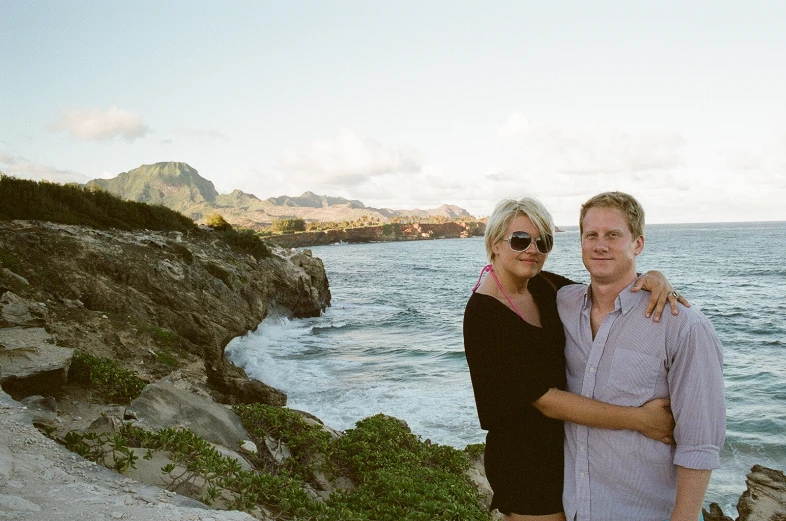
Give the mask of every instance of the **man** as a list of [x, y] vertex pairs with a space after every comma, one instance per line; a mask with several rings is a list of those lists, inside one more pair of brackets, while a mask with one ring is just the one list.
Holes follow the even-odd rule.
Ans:
[[678, 315], [664, 314], [659, 324], [644, 317], [647, 295], [629, 291], [637, 277], [636, 258], [644, 248], [644, 210], [631, 195], [612, 191], [592, 197], [582, 207], [580, 217], [582, 260], [591, 277], [590, 286], [574, 285], [563, 287], [558, 294], [558, 306], [565, 332], [568, 391], [617, 405], [639, 406], [655, 397], [669, 397], [676, 424], [673, 446], [652, 440], [634, 431], [596, 429], [566, 422], [564, 506], [567, 520], [590, 521], [622, 520], [629, 521], [695, 521], [700, 518], [702, 504], [712, 469], [720, 467], [719, 453], [725, 438], [725, 405], [722, 375], [722, 347], [708, 319], [694, 308], [680, 307]]

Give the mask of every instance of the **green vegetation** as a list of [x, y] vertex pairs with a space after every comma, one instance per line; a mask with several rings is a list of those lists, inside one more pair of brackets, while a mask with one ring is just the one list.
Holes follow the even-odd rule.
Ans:
[[139, 326], [140, 332], [147, 332], [158, 348], [154, 353], [158, 361], [165, 366], [171, 369], [175, 369], [181, 366], [181, 360], [183, 343], [183, 339], [176, 333], [168, 329], [155, 326]]
[[0, 220], [18, 219], [52, 221], [58, 223], [89, 226], [101, 229], [113, 228], [125, 230], [143, 229], [156, 230], [172, 230], [186, 232], [198, 229], [195, 223], [190, 219], [163, 206], [155, 206], [133, 201], [124, 201], [105, 191], [95, 188], [85, 188], [74, 184], [62, 185], [45, 181], [36, 182], [0, 175]]
[[280, 233], [290, 233], [304, 231], [306, 230], [305, 220], [301, 218], [283, 218], [279, 219], [273, 219], [272, 226], [273, 231]]
[[107, 433], [97, 433], [93, 432], [79, 433], [74, 430], [65, 435], [63, 442], [67, 449], [85, 458], [113, 469], [119, 472], [124, 472], [131, 468], [135, 468], [135, 464], [138, 459], [134, 451], [129, 448], [127, 437], [122, 432], [111, 435]]
[[394, 237], [399, 237], [401, 234], [401, 224], [397, 223], [393, 223], [391, 224], [387, 223], [383, 225], [383, 235], [387, 236], [394, 235]]
[[[256, 404], [234, 406], [246, 427], [262, 448], [266, 437], [280, 440], [289, 447], [292, 456], [279, 465], [264, 455], [250, 454], [257, 471], [243, 470], [235, 459], [222, 455], [210, 444], [188, 430], [171, 428], [148, 432], [126, 424], [116, 434], [89, 434], [69, 433], [61, 443], [86, 457], [122, 471], [136, 465], [137, 457], [131, 447], [147, 449], [144, 459], [152, 459], [152, 450], [168, 451], [173, 462], [161, 468], [163, 480], [170, 489], [184, 483], [202, 483], [200, 500], [209, 504], [221, 502], [224, 507], [250, 511], [262, 506], [278, 519], [309, 521], [488, 521], [489, 516], [479, 499], [478, 492], [464, 475], [470, 464], [465, 453], [452, 448], [422, 441], [397, 419], [379, 415], [364, 419], [337, 440], [318, 426], [307, 424], [299, 414], [287, 409]], [[303, 486], [310, 481], [313, 471], [323, 472], [327, 477], [350, 476], [356, 485], [354, 489], [337, 491], [324, 501], [313, 500]]]
[[321, 231], [337, 229], [358, 228], [365, 227], [380, 226], [380, 219], [377, 217], [363, 215], [359, 218], [355, 220], [329, 221], [315, 221], [308, 223], [307, 227], [308, 231]]
[[258, 260], [269, 257], [272, 255], [266, 244], [252, 230], [242, 229], [240, 230], [230, 229], [217, 234], [225, 243], [229, 245], [232, 250], [239, 253], [243, 253], [251, 255]]
[[465, 451], [470, 459], [474, 459], [478, 458], [484, 454], [485, 448], [485, 443], [480, 443], [476, 444], [471, 444], [466, 446]]
[[[382, 226], [384, 235], [388, 236], [402, 225], [409, 224], [440, 224], [452, 222], [468, 222], [476, 220], [470, 216], [466, 216], [455, 218], [450, 218], [442, 216], [421, 217], [413, 216], [403, 216], [393, 217], [386, 223], [382, 223], [378, 217], [364, 215], [355, 220], [329, 221], [317, 221], [309, 222], [307, 226], [307, 231], [323, 231], [339, 229], [345, 229]], [[396, 236], [401, 235], [396, 232]]]
[[[328, 511], [311, 513], [302, 519], [347, 519], [384, 521], [413, 520], [488, 520], [488, 514], [480, 502], [478, 492], [464, 475], [470, 463], [466, 453], [449, 447], [422, 441], [397, 419], [381, 415], [366, 418], [335, 440], [318, 426], [308, 425], [297, 413], [284, 409], [257, 404], [234, 406], [251, 434], [261, 440], [264, 435], [283, 441], [291, 450], [295, 462], [285, 462], [286, 472], [302, 477], [313, 471], [321, 471], [334, 478], [340, 475], [348, 475], [357, 486], [355, 490], [335, 492], [324, 504]], [[351, 517], [342, 517], [340, 513], [351, 513]]]
[[[191, 219], [164, 206], [132, 201], [125, 201], [96, 186], [82, 187], [74, 184], [62, 185], [45, 181], [38, 182], [20, 179], [0, 174], [0, 221], [17, 219], [50, 221], [65, 224], [89, 226], [100, 229], [114, 228], [124, 230], [146, 229], [160, 231], [178, 231], [188, 233], [198, 233], [198, 227]], [[265, 243], [250, 230], [235, 230], [225, 221], [226, 227], [217, 227], [217, 236], [235, 252], [249, 254], [258, 259], [269, 257], [271, 253]], [[193, 254], [187, 247], [174, 244], [172, 249], [190, 265], [193, 261]]]
[[218, 213], [211, 213], [206, 216], [206, 225], [211, 228], [217, 231], [224, 231], [231, 230], [232, 228], [231, 224], [226, 221], [223, 216]]
[[143, 202], [151, 204], [163, 204], [172, 209], [190, 216], [197, 208], [204, 207], [205, 204], [212, 205], [218, 195], [212, 182], [202, 178], [194, 168], [183, 162], [163, 162], [149, 165], [143, 165], [128, 172], [122, 173], [111, 179], [95, 179], [89, 182], [87, 186], [95, 186], [112, 193], [123, 199]]
[[13, 272], [19, 274], [21, 270], [21, 264], [18, 258], [14, 255], [0, 248], [0, 268], [7, 268]]
[[[260, 404], [252, 405], [236, 405], [233, 409], [240, 416], [247, 431], [262, 443], [266, 436], [278, 440], [282, 440], [294, 455], [304, 455], [309, 453], [322, 455], [322, 459], [332, 454], [333, 449], [331, 445], [332, 438], [329, 433], [317, 426], [307, 424], [301, 416], [288, 409]], [[285, 467], [288, 471], [302, 479], [309, 479], [310, 473], [316, 470], [322, 470], [325, 465], [306, 458], [291, 458], [285, 462]]]
[[128, 404], [139, 395], [147, 383], [139, 377], [137, 373], [123, 368], [114, 360], [109, 358], [104, 358], [81, 352], [76, 352], [69, 368], [69, 380], [83, 384], [98, 391], [107, 401], [124, 404]]

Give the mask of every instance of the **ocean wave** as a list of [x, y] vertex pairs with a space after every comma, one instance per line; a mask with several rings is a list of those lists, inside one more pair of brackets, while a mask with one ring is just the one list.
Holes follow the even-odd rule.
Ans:
[[437, 357], [442, 360], [453, 361], [457, 361], [464, 362], [466, 358], [464, 349], [456, 351], [448, 351], [439, 353]]
[[310, 329], [315, 332], [319, 332], [320, 330], [341, 329], [350, 327], [347, 322], [340, 321], [334, 322], [313, 324]]

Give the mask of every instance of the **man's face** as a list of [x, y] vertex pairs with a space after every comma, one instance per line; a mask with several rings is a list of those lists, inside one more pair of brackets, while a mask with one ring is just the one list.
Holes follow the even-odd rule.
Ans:
[[636, 275], [636, 257], [644, 249], [644, 236], [633, 237], [624, 214], [620, 210], [615, 208], [593, 207], [586, 212], [582, 225], [583, 229], [581, 240], [583, 262], [594, 282], [603, 283], [631, 282]]

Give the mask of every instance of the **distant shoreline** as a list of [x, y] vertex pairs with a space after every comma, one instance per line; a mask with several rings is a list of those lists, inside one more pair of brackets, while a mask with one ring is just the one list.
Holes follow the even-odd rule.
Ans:
[[463, 221], [443, 223], [421, 223], [405, 224], [397, 223], [355, 228], [337, 229], [321, 231], [309, 231], [265, 237], [266, 241], [283, 247], [296, 248], [344, 243], [397, 242], [419, 240], [428, 240], [448, 238], [465, 238], [482, 236], [485, 232], [485, 223], [481, 221]]

